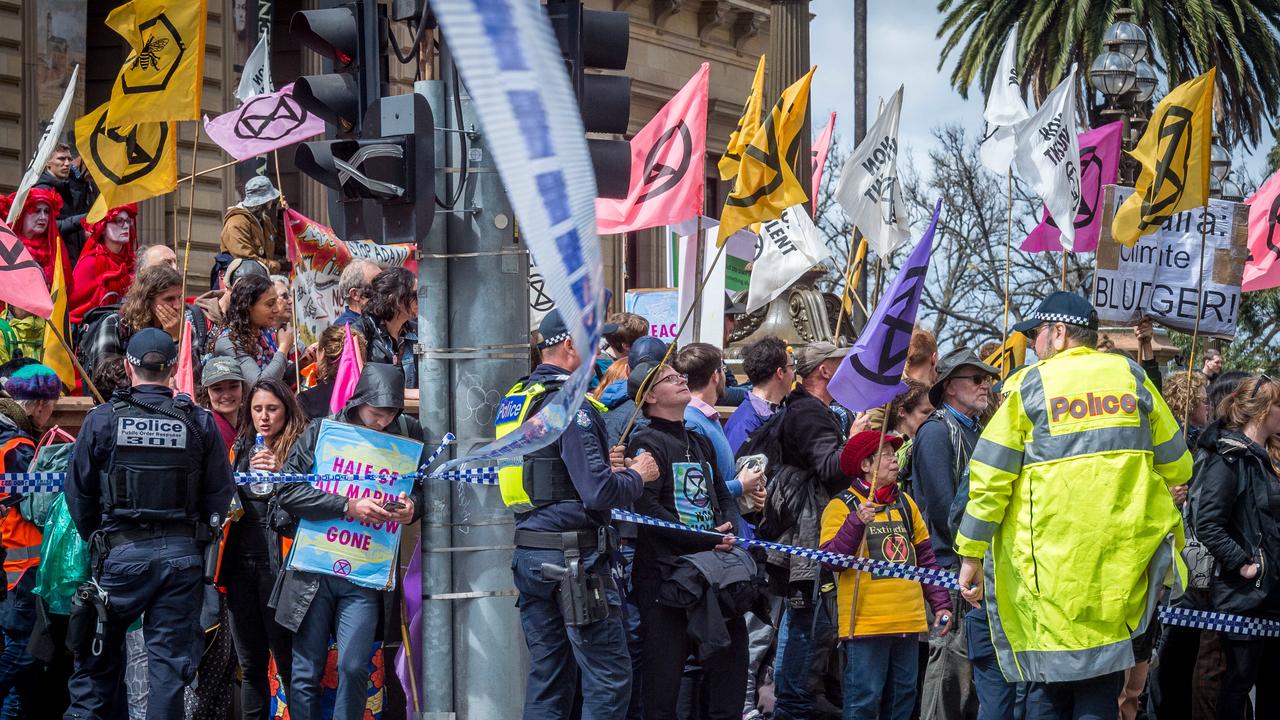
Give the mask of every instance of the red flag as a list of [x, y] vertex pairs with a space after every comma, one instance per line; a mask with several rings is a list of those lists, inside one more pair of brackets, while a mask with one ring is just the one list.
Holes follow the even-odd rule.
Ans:
[[815, 218], [818, 207], [818, 200], [821, 181], [830, 146], [836, 116], [836, 112], [832, 111], [827, 125], [814, 143], [812, 149], [812, 168], [813, 168], [811, 201], [813, 214]]
[[176, 376], [175, 378], [177, 391], [195, 398], [195, 389], [192, 344], [192, 327], [190, 322], [184, 319], [180, 340], [179, 353]]
[[6, 223], [0, 222], [0, 300], [47, 319], [51, 317], [53, 309], [53, 300], [42, 268], [32, 257], [21, 241]]
[[703, 63], [700, 69], [691, 79], [630, 142], [632, 155], [630, 189], [627, 197], [619, 200], [596, 199], [597, 229], [598, 234], [614, 234], [679, 223], [701, 213], [705, 182], [704, 160], [706, 145], [707, 110], [709, 87], [709, 64]]
[[1242, 291], [1247, 292], [1269, 289], [1280, 286], [1280, 234], [1277, 230], [1277, 225], [1280, 221], [1280, 171], [1264, 182], [1254, 194], [1245, 201], [1249, 206], [1248, 235], [1249, 256], [1244, 269]]

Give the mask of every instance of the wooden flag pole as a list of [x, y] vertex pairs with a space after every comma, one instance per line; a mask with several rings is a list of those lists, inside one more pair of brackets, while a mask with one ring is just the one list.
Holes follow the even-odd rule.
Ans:
[[53, 320], [49, 318], [46, 322], [49, 328], [53, 333], [63, 348], [87, 387], [98, 404], [102, 404], [104, 400], [102, 396], [94, 384], [85, 370], [77, 359], [74, 352]]
[[[850, 250], [844, 274], [845, 283], [844, 296], [849, 298], [851, 302], [857, 302], [866, 316], [870, 314], [855, 293], [851, 291], [851, 282], [850, 277], [860, 245], [860, 232], [855, 228], [851, 238]], [[838, 340], [842, 323], [846, 315], [844, 311], [845, 304], [842, 300], [834, 330], [834, 338]]]
[[1198, 335], [1203, 311], [1204, 289], [1204, 258], [1206, 246], [1206, 224], [1203, 215], [1208, 212], [1208, 205], [1206, 199], [1199, 222], [1200, 236], [1200, 254], [1197, 279], [1197, 312], [1193, 326], [1193, 331], [1187, 364], [1186, 385], [1186, 396], [1184, 406], [1183, 424], [1184, 434], [1189, 426], [1189, 416], [1191, 407], [1194, 403], [1191, 398], [1192, 376], [1194, 372]]
[[[194, 180], [190, 186], [187, 228], [183, 256], [182, 275], [181, 296], [185, 304], [190, 249], [192, 240], [195, 193], [196, 186]], [[198, 157], [198, 149], [202, 128], [197, 122], [192, 154], [192, 169], [194, 178]]]
[[1007, 226], [1005, 255], [1004, 300], [1002, 334], [1002, 347], [1007, 343], [1010, 308], [1011, 246], [1012, 228], [1012, 174], [1010, 169], [1007, 173]]
[[400, 627], [408, 671], [413, 710], [415, 714], [419, 713], [419, 695], [417, 687], [417, 668], [414, 662], [406, 607], [402, 597], [400, 604], [401, 618]]
[[[879, 455], [883, 448], [883, 442], [889, 419], [889, 411], [893, 401], [885, 404], [877, 448], [873, 456], [874, 460], [871, 480], [868, 483], [868, 501], [875, 502], [875, 492], [877, 488], [878, 482]], [[855, 576], [855, 582], [853, 594], [854, 598], [853, 608], [851, 616], [851, 624], [856, 624], [857, 614], [857, 598], [860, 586], [860, 582], [864, 571], [858, 570]], [[863, 539], [855, 556], [862, 557], [864, 552], [867, 548], [867, 538], [868, 534], [864, 525]]]
[[[299, 338], [297, 337], [298, 319], [297, 300], [294, 285], [296, 278], [296, 269], [290, 268], [289, 294], [292, 310], [292, 322], [295, 339], [294, 347], [296, 352]], [[287, 210], [289, 206], [283, 191], [278, 154], [278, 150], [273, 150], [273, 161], [275, 172], [277, 190], [280, 194], [280, 202], [282, 209]], [[300, 370], [300, 362], [293, 362], [295, 373], [295, 388], [299, 393], [302, 389]], [[298, 353], [299, 360], [303, 353]]]
[[[681, 321], [664, 355], [657, 368], [645, 378], [637, 392], [637, 402], [622, 432], [618, 444], [624, 444], [630, 433], [641, 410], [643, 397], [657, 374], [668, 362], [682, 332], [692, 315], [694, 308], [698, 306], [698, 300], [701, 296], [708, 280], [718, 264], [727, 246], [727, 242], [720, 245], [716, 255], [706, 272], [700, 279], [693, 300]], [[697, 229], [701, 230], [700, 215]]]
[[242, 161], [233, 160], [196, 172], [193, 160], [192, 174], [178, 179], [177, 183], [193, 182], [195, 178], [208, 174], [236, 165]]
[[1067, 287], [1068, 251], [1062, 250], [1062, 257], [1061, 280], [1061, 290], [1066, 291]]

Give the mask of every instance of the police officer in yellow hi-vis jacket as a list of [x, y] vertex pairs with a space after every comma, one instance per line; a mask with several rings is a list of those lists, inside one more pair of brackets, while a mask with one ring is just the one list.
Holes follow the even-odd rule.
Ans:
[[[1004, 384], [1005, 400], [983, 432], [970, 461], [970, 496], [958, 529], [955, 549], [962, 558], [960, 581], [963, 596], [976, 606], [986, 591], [992, 641], [1003, 673], [1011, 681], [1029, 681], [1026, 720], [1115, 718], [1125, 670], [1135, 664], [1131, 639], [1144, 633], [1155, 612], [1159, 588], [1175, 569], [1182, 540], [1182, 521], [1168, 488], [1188, 482], [1193, 464], [1174, 416], [1139, 365], [1125, 356], [1095, 351], [1098, 315], [1086, 299], [1056, 291], [1016, 328], [1033, 339], [1039, 362], [1012, 375]], [[983, 567], [989, 545], [992, 560]]]
[[[512, 568], [522, 627], [531, 662], [525, 689], [524, 720], [560, 720], [572, 716], [576, 687], [581, 687], [583, 720], [620, 720], [625, 716], [631, 696], [633, 672], [621, 611], [621, 597], [612, 575], [617, 538], [610, 524], [610, 509], [628, 507], [658, 475], [658, 467], [650, 456], [625, 461], [621, 446], [610, 451], [598, 408], [589, 395], [577, 409], [571, 409], [567, 428], [551, 445], [526, 455], [521, 465], [500, 470], [499, 483], [503, 501], [517, 514]], [[555, 396], [573, 371], [592, 359], [577, 348], [557, 309], [540, 322], [542, 363], [508, 393], [497, 410], [495, 433], [500, 437], [514, 431]]]

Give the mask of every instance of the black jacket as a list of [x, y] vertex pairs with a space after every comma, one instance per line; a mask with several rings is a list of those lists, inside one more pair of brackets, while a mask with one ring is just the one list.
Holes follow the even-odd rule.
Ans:
[[[730, 521], [735, 528], [739, 526], [741, 518], [737, 505], [716, 467], [714, 451], [705, 437], [686, 428], [682, 421], [651, 419], [649, 425], [633, 432], [628, 441], [626, 455], [633, 458], [643, 451], [651, 454], [658, 467], [659, 479], [645, 485], [643, 492], [634, 504], [635, 512], [668, 521], [684, 523], [677, 501], [676, 463], [696, 463], [701, 466], [704, 478], [710, 478], [711, 484], [686, 482], [681, 494], [687, 501], [680, 504], [685, 510], [699, 508], [710, 514], [711, 529]], [[719, 542], [715, 537], [649, 526], [639, 526], [634, 571], [636, 576], [659, 577], [661, 573], [656, 560], [670, 561], [679, 556], [712, 549]]]
[[[1276, 590], [1280, 569], [1280, 519], [1271, 510], [1269, 496], [1277, 479], [1266, 451], [1248, 438], [1215, 422], [1203, 430], [1199, 438], [1192, 495], [1195, 534], [1215, 558], [1215, 576], [1211, 587], [1212, 609], [1221, 612], [1280, 617], [1280, 593]], [[1258, 578], [1246, 580], [1238, 572], [1241, 566], [1257, 561], [1262, 564]]]
[[828, 496], [838, 493], [848, 485], [848, 480], [840, 469], [840, 456], [846, 440], [841, 430], [840, 419], [826, 403], [811, 394], [802, 386], [797, 386], [785, 399], [786, 410], [781, 430], [781, 463], [812, 472], [816, 481], [824, 488]]

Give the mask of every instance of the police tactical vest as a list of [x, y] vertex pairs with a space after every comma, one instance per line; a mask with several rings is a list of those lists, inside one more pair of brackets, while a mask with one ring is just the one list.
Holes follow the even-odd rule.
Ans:
[[[499, 468], [499, 487], [505, 505], [517, 513], [529, 512], [536, 508], [564, 501], [582, 501], [570, 478], [567, 467], [560, 457], [558, 448], [554, 443], [524, 456], [522, 464]], [[568, 376], [558, 376], [543, 383], [526, 383], [522, 379], [505, 396], [495, 417], [495, 437], [500, 438], [516, 429], [530, 416], [536, 413], [554, 392], [558, 391]], [[590, 395], [585, 398], [599, 411], [604, 407]]]
[[112, 448], [108, 465], [103, 474], [103, 510], [111, 517], [143, 523], [199, 522], [199, 507], [205, 440], [194, 419], [194, 407], [187, 395], [160, 399], [154, 404], [141, 402], [124, 393], [113, 396], [110, 424]]

